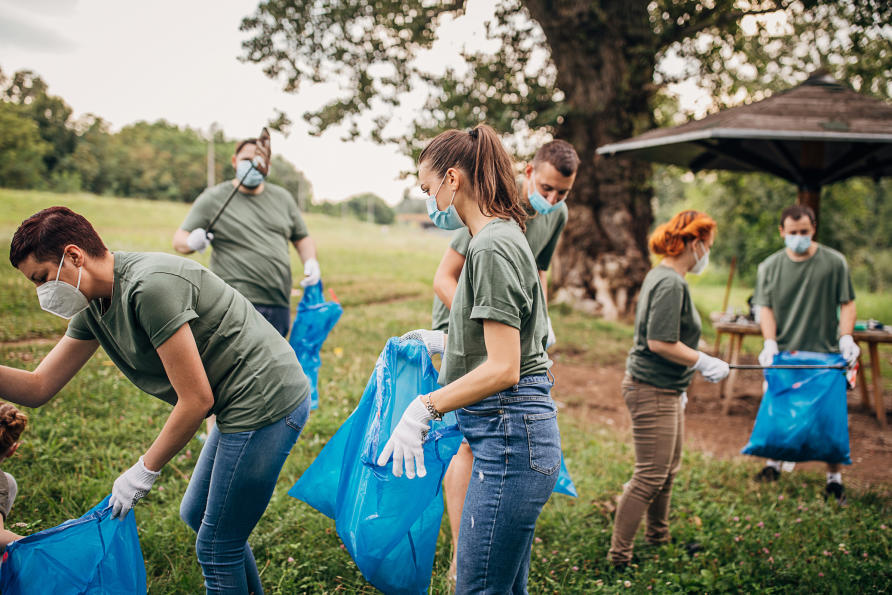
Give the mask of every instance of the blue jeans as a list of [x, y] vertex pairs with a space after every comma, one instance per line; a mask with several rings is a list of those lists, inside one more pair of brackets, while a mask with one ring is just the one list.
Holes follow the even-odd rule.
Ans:
[[197, 533], [196, 550], [208, 593], [232, 593], [261, 595], [263, 591], [255, 561], [247, 539], [267, 507], [285, 461], [308, 419], [310, 403], [308, 398], [292, 412], [278, 421], [256, 430], [223, 434], [214, 425], [202, 450], [181, 503], [180, 516]]
[[253, 304], [254, 307], [282, 336], [287, 338], [290, 328], [290, 307], [273, 306]]
[[550, 395], [552, 383], [547, 376], [526, 376], [510, 388], [456, 411], [459, 426], [471, 449], [474, 458], [471, 478], [464, 505], [458, 540], [456, 593], [525, 594], [536, 520], [556, 485], [561, 461], [561, 446], [555, 405]]

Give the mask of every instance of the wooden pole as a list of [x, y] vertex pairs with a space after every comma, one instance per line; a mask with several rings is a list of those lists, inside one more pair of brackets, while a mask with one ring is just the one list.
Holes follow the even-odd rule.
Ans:
[[727, 308], [728, 306], [733, 279], [735, 273], [737, 262], [737, 256], [733, 255], [731, 260], [730, 269], [725, 291], [724, 296], [722, 307], [722, 313], [727, 312]]

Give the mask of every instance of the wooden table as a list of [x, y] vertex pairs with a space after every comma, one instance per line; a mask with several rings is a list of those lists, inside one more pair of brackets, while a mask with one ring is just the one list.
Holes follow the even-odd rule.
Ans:
[[[856, 343], [866, 343], [870, 358], [873, 401], [872, 404], [864, 372], [865, 366], [863, 359], [864, 349], [859, 357], [858, 383], [860, 387], [862, 405], [874, 411], [881, 427], [886, 428], [886, 415], [883, 394], [878, 344], [883, 343], [892, 343], [892, 332], [872, 330], [854, 331], [853, 338]], [[720, 353], [722, 335], [726, 334], [730, 336], [730, 342], [725, 353], [725, 359], [731, 364], [738, 364], [743, 338], [748, 335], [762, 336], [759, 324], [749, 322], [745, 323], [735, 322], [715, 322], [714, 326], [717, 336], [715, 347], [716, 354]], [[724, 400], [723, 411], [726, 415], [729, 412], [738, 370], [732, 369], [728, 377], [721, 385], [721, 395]]]

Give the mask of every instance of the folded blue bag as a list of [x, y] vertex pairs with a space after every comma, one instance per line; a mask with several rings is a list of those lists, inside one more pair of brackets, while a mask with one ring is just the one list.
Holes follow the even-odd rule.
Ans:
[[[851, 464], [846, 399], [846, 377], [841, 369], [766, 369], [765, 374], [768, 386], [760, 406], [750, 439], [741, 453], [785, 461], [820, 461], [835, 463]], [[774, 365], [790, 364], [803, 365], [845, 365], [845, 360], [840, 354], [801, 352], [783, 352], [775, 356]]]
[[357, 407], [291, 489], [289, 495], [304, 501], [335, 521], [337, 532], [362, 574], [371, 584], [387, 594], [425, 594], [429, 588], [435, 550], [443, 513], [442, 483], [445, 472], [462, 439], [453, 413], [446, 414], [442, 421], [434, 421], [424, 444], [424, 460], [427, 473], [423, 478], [394, 477], [391, 463], [377, 467], [376, 460], [411, 400], [438, 388], [436, 370], [422, 341], [391, 338], [378, 358], [375, 368]]
[[339, 303], [325, 300], [323, 294], [323, 286], [321, 282], [304, 288], [304, 293], [298, 306], [296, 318], [289, 336], [289, 342], [295, 352], [303, 370], [310, 381], [311, 389], [311, 409], [318, 409], [318, 371], [321, 365], [320, 350], [328, 335], [341, 316], [343, 309]]
[[578, 497], [576, 489], [567, 469], [563, 455], [561, 456], [561, 464], [558, 479], [553, 493], [561, 493], [573, 497]]
[[93, 594], [146, 594], [146, 572], [136, 527], [134, 512], [130, 511], [123, 520], [112, 519], [107, 497], [80, 518], [67, 521], [59, 526], [39, 532], [12, 543], [7, 548], [5, 560], [0, 568], [0, 591], [5, 595], [31, 595], [40, 594], [63, 595], [88, 593]]

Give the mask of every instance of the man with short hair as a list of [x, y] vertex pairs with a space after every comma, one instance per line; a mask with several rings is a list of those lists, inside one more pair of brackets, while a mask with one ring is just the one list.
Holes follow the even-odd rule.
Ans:
[[[762, 366], [770, 366], [779, 351], [808, 351], [824, 353], [839, 352], [851, 366], [857, 361], [860, 351], [852, 337], [856, 315], [855, 296], [845, 257], [837, 251], [813, 241], [816, 229], [815, 215], [810, 207], [802, 205], [792, 205], [781, 212], [779, 231], [786, 246], [759, 264], [754, 304], [760, 306], [759, 317], [764, 344], [758, 360]], [[828, 462], [825, 498], [832, 496], [841, 504], [846, 503], [839, 464]], [[756, 477], [756, 481], [775, 481], [780, 477], [781, 461], [769, 460]]]
[[[543, 295], [547, 301], [547, 272], [559, 239], [568, 219], [568, 210], [565, 201], [574, 183], [580, 159], [572, 145], [564, 140], [554, 140], [540, 147], [518, 181], [518, 191], [530, 216], [526, 223], [525, 235], [537, 265]], [[439, 265], [434, 278], [433, 329], [447, 332], [450, 309], [471, 238], [468, 228], [464, 227], [456, 231]], [[447, 507], [453, 535], [453, 543], [457, 543], [457, 538], [463, 506], [474, 459], [467, 443], [463, 442], [448, 469], [444, 479]], [[556, 342], [549, 317], [547, 347]], [[454, 577], [456, 560], [454, 555], [449, 574]]]
[[[197, 198], [185, 220], [173, 237], [173, 247], [180, 253], [202, 252], [211, 244], [214, 248], [211, 256], [210, 269], [245, 296], [283, 337], [290, 331], [290, 302], [292, 279], [288, 244], [293, 243], [304, 265], [304, 278], [300, 284], [304, 287], [317, 283], [322, 276], [316, 256], [316, 247], [292, 195], [282, 187], [266, 182], [262, 173], [252, 165], [258, 140], [251, 138], [238, 143], [231, 162], [236, 171], [236, 178], [207, 189]], [[225, 208], [211, 230], [206, 229], [236, 186], [239, 192]]]

